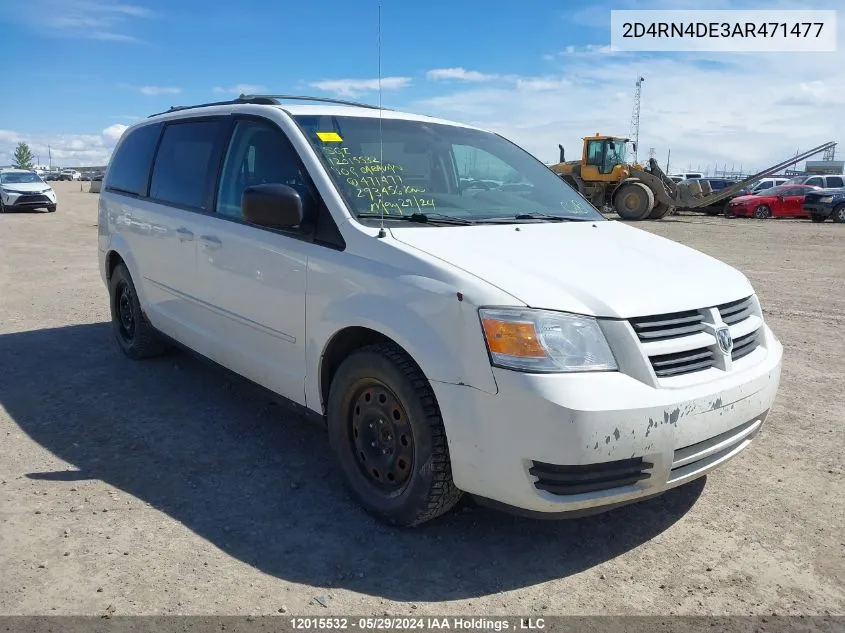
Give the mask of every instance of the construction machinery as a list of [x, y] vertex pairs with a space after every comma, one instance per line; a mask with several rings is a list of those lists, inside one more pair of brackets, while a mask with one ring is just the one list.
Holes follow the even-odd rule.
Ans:
[[624, 220], [661, 219], [676, 208], [692, 209], [709, 206], [738, 192], [761, 178], [778, 172], [787, 166], [827, 150], [836, 144], [831, 141], [786, 160], [716, 192], [712, 191], [706, 180], [698, 181], [694, 180], [675, 182], [662, 171], [654, 157], [650, 158], [647, 165], [626, 162], [626, 151], [630, 138], [597, 134], [584, 138], [581, 160], [565, 162], [564, 148], [560, 144], [560, 162], [551, 166], [552, 170], [600, 210], [610, 207]]

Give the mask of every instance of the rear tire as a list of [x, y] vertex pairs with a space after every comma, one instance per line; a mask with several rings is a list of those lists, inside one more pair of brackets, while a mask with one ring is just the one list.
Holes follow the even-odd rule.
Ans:
[[134, 284], [126, 266], [121, 263], [114, 270], [109, 281], [110, 302], [113, 332], [118, 345], [127, 356], [135, 360], [159, 356], [167, 352], [170, 346], [163, 341], [148, 322], [142, 311]]
[[831, 215], [833, 222], [838, 223], [845, 223], [845, 204], [839, 204], [833, 211]]
[[755, 209], [753, 213], [753, 217], [759, 219], [767, 219], [771, 217], [771, 212], [770, 208], [766, 205], [760, 205]]
[[652, 192], [647, 186], [642, 183], [636, 182], [631, 182], [623, 185], [619, 188], [614, 196], [614, 208], [617, 214], [624, 220], [635, 221], [646, 219], [654, 206], [654, 197]]
[[663, 218], [671, 212], [673, 208], [660, 202], [657, 202], [651, 211], [648, 215], [648, 219], [658, 220]]
[[330, 445], [337, 459], [347, 487], [359, 503], [379, 520], [392, 526], [413, 527], [447, 513], [459, 500], [463, 493], [453, 484], [446, 434], [439, 408], [428, 380], [406, 352], [393, 343], [380, 343], [359, 349], [343, 361], [332, 380], [327, 405], [328, 432]]

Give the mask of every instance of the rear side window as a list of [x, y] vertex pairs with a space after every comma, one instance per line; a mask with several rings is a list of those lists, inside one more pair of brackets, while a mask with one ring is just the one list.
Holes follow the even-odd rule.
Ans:
[[207, 207], [209, 184], [216, 174], [224, 124], [222, 120], [205, 120], [170, 124], [166, 126], [155, 160], [150, 190], [150, 198], [169, 204], [205, 210]]
[[832, 188], [838, 188], [843, 186], [843, 180], [841, 177], [833, 176], [829, 176], [827, 179], [827, 187]]
[[145, 196], [154, 151], [160, 134], [161, 124], [153, 124], [137, 128], [129, 133], [120, 145], [109, 166], [106, 186], [109, 190], [141, 196]]

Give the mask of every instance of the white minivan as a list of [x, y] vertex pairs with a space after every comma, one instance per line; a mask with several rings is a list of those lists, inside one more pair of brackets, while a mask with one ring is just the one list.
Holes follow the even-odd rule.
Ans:
[[740, 453], [758, 433], [776, 397], [783, 348], [766, 323], [755, 291], [741, 272], [701, 252], [603, 216], [539, 160], [501, 136], [469, 125], [345, 102], [311, 105], [312, 98], [249, 97], [213, 104], [173, 108], [127, 128], [108, 165], [99, 202], [99, 264], [108, 289], [115, 339], [129, 357], [139, 359], [163, 353], [175, 343], [266, 388], [326, 423], [331, 450], [353, 496], [372, 514], [391, 525], [413, 526], [448, 512], [464, 493], [494, 507], [535, 516], [577, 516], [648, 498], [693, 480]]

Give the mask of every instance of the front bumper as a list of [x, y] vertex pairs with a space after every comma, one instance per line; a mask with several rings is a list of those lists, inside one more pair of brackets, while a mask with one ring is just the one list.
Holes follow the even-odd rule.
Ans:
[[45, 193], [31, 193], [27, 192], [23, 193], [11, 192], [0, 192], [4, 206], [11, 210], [18, 209], [44, 208], [56, 206], [56, 197], [54, 191], [49, 191]]
[[760, 429], [772, 405], [779, 385], [783, 348], [766, 325], [764, 346], [721, 378], [701, 384], [677, 388], [655, 388], [619, 372], [559, 375], [530, 374], [494, 369], [500, 393], [493, 395], [469, 387], [440, 383], [433, 384], [445, 422], [455, 485], [471, 495], [531, 514], [584, 514], [651, 497], [700, 477], [744, 450]]
[[746, 217], [752, 215], [752, 208], [743, 206], [730, 207], [730, 206], [726, 208], [726, 213], [740, 217]]
[[804, 203], [803, 206], [804, 211], [812, 215], [826, 217], [830, 217], [832, 212], [833, 206], [829, 204], [819, 203]]

